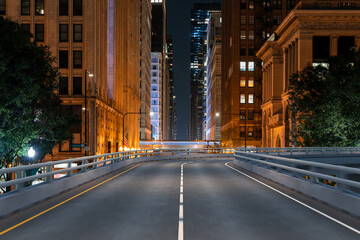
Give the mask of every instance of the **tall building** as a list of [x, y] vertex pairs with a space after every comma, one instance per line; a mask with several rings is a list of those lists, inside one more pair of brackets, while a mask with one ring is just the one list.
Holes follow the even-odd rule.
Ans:
[[170, 136], [169, 140], [176, 140], [177, 133], [176, 126], [177, 119], [176, 104], [176, 99], [175, 90], [174, 79], [173, 58], [173, 39], [172, 35], [167, 35], [167, 58], [169, 81], [169, 88], [170, 92], [169, 99], [170, 104], [169, 109], [169, 122], [170, 120], [169, 127]]
[[161, 53], [161, 81], [161, 87], [160, 91], [162, 92], [161, 96], [162, 96], [161, 102], [162, 104], [161, 108], [162, 112], [160, 114], [161, 122], [160, 129], [161, 135], [159, 139], [169, 139], [169, 81], [167, 61], [166, 50], [166, 0], [151, 0], [152, 6], [152, 31], [151, 50], [153, 54]]
[[150, 105], [151, 99], [150, 100], [151, 88], [151, 5], [150, 0], [140, 0], [140, 50], [140, 94], [141, 100], [140, 113], [140, 140], [151, 140], [151, 124], [150, 115], [151, 109]]
[[151, 140], [162, 140], [162, 120], [163, 122], [162, 112], [163, 100], [162, 93], [162, 63], [163, 61], [161, 52], [152, 52], [151, 57], [151, 117], [152, 133]]
[[297, 0], [265, 0], [261, 1], [249, 0], [222, 0], [222, 96], [221, 133], [222, 145], [227, 146], [261, 146], [261, 105], [262, 83], [261, 60], [256, 57], [255, 54], [276, 28], [289, 11], [295, 6]]
[[207, 26], [210, 13], [215, 12], [221, 12], [221, 4], [214, 2], [215, 3], [201, 4], [195, 4], [191, 12], [191, 57], [190, 61], [191, 83], [191, 87], [190, 102], [191, 106], [190, 119], [190, 133], [189, 140], [197, 140], [204, 139], [203, 133], [204, 131], [203, 126], [205, 119], [206, 108], [205, 85], [206, 84], [204, 80], [206, 73], [205, 65], [207, 45], [206, 39], [207, 33]]
[[[72, 129], [73, 138], [54, 149], [54, 156], [47, 157], [54, 160], [85, 155], [85, 148], [88, 155], [119, 151], [123, 145], [135, 148], [139, 148], [139, 118], [135, 115], [124, 115], [128, 112], [138, 112], [140, 107], [139, 91], [140, 33], [140, 10], [139, 1], [127, 0], [110, 0], [106, 1], [90, 0], [25, 0], [19, 1], [7, 0], [1, 2], [1, 14], [8, 18], [21, 24], [22, 28], [31, 32], [34, 36], [31, 40], [49, 46], [51, 52], [57, 60], [56, 65], [61, 73], [59, 93], [62, 101], [63, 108], [73, 111], [83, 121]], [[124, 24], [115, 24], [119, 22]]]
[[206, 140], [221, 140], [221, 13], [211, 13], [210, 16], [207, 31], [207, 47], [206, 72], [207, 72], [206, 79], [206, 92], [207, 90], [206, 99]]
[[263, 83], [262, 126], [262, 147], [290, 147], [292, 144], [292, 136], [296, 131], [297, 124], [295, 115], [289, 108], [289, 98], [288, 91], [289, 79], [292, 74], [298, 71], [302, 71], [308, 64], [317, 65], [321, 64], [326, 67], [329, 57], [349, 52], [352, 49], [358, 50], [360, 45], [360, 31], [359, 27], [360, 11], [360, 2], [354, 0], [345, 2], [341, 1], [301, 0], [299, 4], [289, 14], [275, 31], [271, 38], [261, 47], [257, 54], [263, 61]]

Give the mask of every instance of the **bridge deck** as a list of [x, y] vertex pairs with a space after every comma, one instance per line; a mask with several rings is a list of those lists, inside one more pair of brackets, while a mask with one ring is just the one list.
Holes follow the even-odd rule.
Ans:
[[[228, 160], [217, 159], [215, 160], [169, 161], [143, 164], [118, 176], [111, 180], [62, 204], [51, 210], [1, 235], [0, 239], [107, 239], [153, 239], [160, 240], [179, 239], [179, 221], [183, 220], [183, 233], [184, 239], [205, 240], [218, 239], [243, 239], [248, 240], [257, 239], [343, 239], [359, 239], [359, 234], [311, 210], [226, 166]], [[117, 172], [43, 202], [29, 209], [0, 220], [0, 232], [10, 228], [19, 223], [58, 204], [87, 189], [124, 171]], [[360, 229], [360, 220], [349, 217], [336, 211], [331, 211], [327, 213], [351, 225], [356, 229]], [[180, 187], [181, 166], [184, 162], [183, 185], [183, 199], [179, 201]], [[308, 199], [301, 199], [304, 201], [328, 211], [327, 207]], [[179, 205], [183, 202], [183, 216], [179, 215]], [[294, 197], [302, 197], [295, 194], [290, 192]]]

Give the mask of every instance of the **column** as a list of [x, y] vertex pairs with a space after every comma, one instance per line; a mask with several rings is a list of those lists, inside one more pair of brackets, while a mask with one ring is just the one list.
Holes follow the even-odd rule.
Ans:
[[340, 36], [336, 35], [331, 35], [330, 38], [330, 56], [337, 56], [338, 52], [337, 54], [338, 50], [338, 37]]
[[300, 34], [298, 41], [298, 52], [300, 53], [298, 59], [299, 63], [298, 64], [298, 68], [300, 71], [304, 69], [309, 63], [312, 64], [312, 58], [313, 60], [312, 51], [313, 53], [312, 44], [312, 37], [314, 37], [310, 34]]
[[283, 48], [283, 73], [284, 71], [283, 80], [283, 92], [286, 92], [288, 87], [288, 62], [287, 64], [288, 58], [288, 50], [285, 48]]
[[295, 51], [294, 57], [295, 59], [295, 72], [300, 70], [298, 65], [299, 61], [299, 56], [298, 43], [298, 39], [295, 39], [294, 45]]
[[359, 51], [360, 45], [360, 34], [356, 35], [355, 36], [355, 50], [358, 51]]

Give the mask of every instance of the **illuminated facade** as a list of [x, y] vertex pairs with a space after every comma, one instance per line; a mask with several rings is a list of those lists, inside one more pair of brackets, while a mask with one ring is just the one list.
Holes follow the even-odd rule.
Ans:
[[206, 69], [204, 65], [206, 58], [207, 42], [206, 44], [207, 28], [209, 17], [211, 12], [221, 12], [221, 3], [210, 3], [208, 4], [194, 4], [194, 7], [191, 11], [191, 57], [190, 61], [191, 83], [191, 89], [190, 102], [191, 106], [190, 115], [190, 123], [189, 140], [198, 140], [205, 139], [203, 126], [205, 121], [206, 107], [206, 83], [204, 79], [206, 75]]
[[360, 30], [359, 26], [360, 18], [360, 3], [357, 1], [348, 1], [345, 3], [342, 1], [330, 1], [302, 0], [289, 14], [275, 31], [273, 36], [264, 44], [257, 54], [263, 61], [263, 89], [262, 118], [262, 147], [288, 147], [292, 145], [291, 140], [291, 136], [296, 130], [297, 125], [295, 116], [289, 109], [288, 87], [290, 75], [301, 70], [309, 64], [321, 64], [325, 66], [328, 58], [349, 51], [354, 48], [358, 51], [360, 44]]
[[281, 22], [288, 12], [294, 7], [296, 0], [265, 0], [261, 1], [251, 0], [223, 0], [222, 3], [222, 108], [221, 119], [221, 140], [223, 145], [231, 147], [257, 146], [261, 146], [261, 105], [262, 83], [261, 60], [254, 55]]
[[211, 13], [208, 25], [207, 32], [207, 44], [208, 42], [206, 66], [207, 71], [206, 80], [207, 91], [206, 98], [206, 140], [221, 140], [221, 13]]
[[151, 5], [150, 0], [140, 0], [140, 21], [141, 27], [140, 34], [141, 38], [140, 43], [140, 81], [140, 96], [141, 100], [140, 113], [141, 111], [140, 120], [140, 140], [151, 140], [151, 123], [150, 116], [151, 108], [150, 104], [151, 100], [151, 64]]
[[[50, 47], [50, 51], [57, 60], [57, 66], [61, 72], [59, 94], [63, 102], [62, 107], [71, 110], [82, 119], [82, 123], [72, 129], [73, 138], [54, 149], [54, 156], [47, 158], [54, 160], [85, 155], [85, 145], [88, 149], [88, 155], [119, 151], [123, 145], [122, 140], [124, 135], [127, 147], [139, 148], [139, 117], [135, 115], [127, 115], [124, 123], [125, 131], [122, 127], [124, 114], [128, 112], [138, 112], [140, 107], [139, 89], [140, 35], [140, 1], [126, 0], [108, 0], [104, 1], [94, 0], [25, 0], [21, 1], [7, 0], [0, 3], [5, 3], [4, 10], [0, 4], [0, 12], [10, 19], [18, 22], [24, 30], [27, 30], [34, 34], [33, 40]], [[85, 93], [88, 99], [85, 104]], [[115, 24], [119, 22], [124, 24]]]
[[174, 83], [174, 79], [173, 58], [173, 39], [172, 35], [167, 35], [167, 62], [168, 66], [169, 86], [169, 94], [170, 92], [169, 99], [169, 131], [170, 135], [169, 140], [176, 140], [177, 133], [176, 124], [177, 120], [176, 103], [175, 87]]
[[162, 108], [163, 104], [162, 87], [162, 53], [158, 52], [152, 52], [151, 55], [151, 117], [152, 133], [151, 140], [162, 140], [162, 127], [163, 113]]

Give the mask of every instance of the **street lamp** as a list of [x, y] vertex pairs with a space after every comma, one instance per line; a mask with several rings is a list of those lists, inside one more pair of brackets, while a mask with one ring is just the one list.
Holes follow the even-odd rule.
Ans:
[[[246, 123], [247, 125], [246, 118], [246, 111], [245, 114], [244, 123], [245, 127], [244, 125], [245, 129], [245, 133], [244, 146], [246, 150], [247, 144], [247, 134]], [[241, 112], [238, 114], [233, 113], [225, 114], [221, 114], [222, 115], [234, 116], [235, 114], [235, 116], [239, 116], [240, 119], [241, 117]], [[216, 115], [216, 117], [219, 117], [220, 116], [220, 113], [217, 112]], [[239, 138], [241, 137], [241, 133], [239, 130]]]
[[34, 147], [30, 147], [30, 149], [28, 151], [28, 157], [33, 158], [34, 157], [36, 153], [34, 149], [32, 148]]
[[83, 109], [85, 112], [85, 138], [84, 142], [85, 152], [85, 156], [87, 156], [88, 146], [87, 147], [88, 141], [88, 137], [87, 120], [87, 88], [87, 76], [92, 77], [95, 75], [91, 73], [87, 70], [85, 70], [85, 76], [84, 80], [85, 84], [85, 89], [84, 102], [85, 108]]

